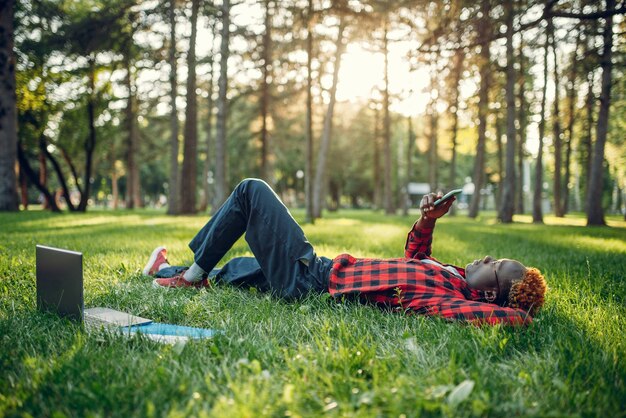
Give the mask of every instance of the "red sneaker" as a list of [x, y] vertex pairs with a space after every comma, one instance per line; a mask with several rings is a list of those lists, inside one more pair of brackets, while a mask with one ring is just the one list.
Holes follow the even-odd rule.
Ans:
[[167, 260], [166, 255], [167, 251], [165, 247], [161, 246], [154, 249], [148, 261], [143, 270], [143, 275], [151, 276], [158, 272], [161, 265], [164, 264], [169, 264]]
[[209, 287], [208, 279], [203, 279], [199, 281], [194, 282], [190, 282], [184, 279], [182, 275], [169, 278], [162, 278], [153, 280], [153, 287], [158, 288], [162, 287], [169, 288], [176, 288], [193, 287], [198, 288]]

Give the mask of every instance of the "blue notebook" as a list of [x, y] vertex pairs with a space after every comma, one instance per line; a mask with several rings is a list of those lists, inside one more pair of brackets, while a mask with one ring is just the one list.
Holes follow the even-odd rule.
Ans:
[[149, 336], [180, 337], [195, 339], [211, 338], [217, 334], [216, 330], [201, 328], [161, 323], [150, 322], [151, 323], [120, 327], [120, 330], [124, 333], [140, 333]]

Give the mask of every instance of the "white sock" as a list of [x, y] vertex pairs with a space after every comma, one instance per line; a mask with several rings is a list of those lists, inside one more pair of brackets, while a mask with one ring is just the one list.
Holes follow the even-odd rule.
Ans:
[[189, 268], [183, 275], [183, 277], [186, 281], [191, 282], [196, 282], [202, 280], [202, 276], [205, 274], [205, 271], [194, 262]]

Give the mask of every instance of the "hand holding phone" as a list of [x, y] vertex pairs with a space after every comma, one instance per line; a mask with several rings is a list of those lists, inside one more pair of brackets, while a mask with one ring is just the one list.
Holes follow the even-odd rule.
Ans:
[[435, 207], [458, 195], [462, 193], [462, 189], [455, 189], [450, 191], [440, 198], [435, 201], [434, 204]]

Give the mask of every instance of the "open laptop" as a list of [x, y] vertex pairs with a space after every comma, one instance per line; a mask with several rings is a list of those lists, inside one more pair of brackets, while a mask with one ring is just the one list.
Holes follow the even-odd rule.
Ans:
[[148, 324], [152, 322], [151, 320], [111, 309], [98, 307], [85, 310], [83, 296], [83, 276], [82, 253], [58, 248], [36, 245], [36, 271], [37, 305], [38, 309], [43, 311], [52, 312], [71, 319], [106, 325], [129, 326]]
[[84, 321], [87, 326], [104, 327], [111, 329], [116, 329], [127, 335], [140, 333], [155, 341], [173, 344], [192, 339], [210, 338], [220, 331], [209, 329], [159, 323], [155, 323], [151, 320], [109, 308], [99, 307], [84, 309], [83, 294], [83, 276], [82, 253], [40, 245], [36, 245], [36, 267], [37, 305], [38, 309], [80, 321]]
[[36, 245], [36, 271], [37, 305], [39, 310], [51, 312], [77, 320], [82, 320], [84, 307], [83, 298], [83, 283], [82, 254], [77, 252], [44, 246]]

